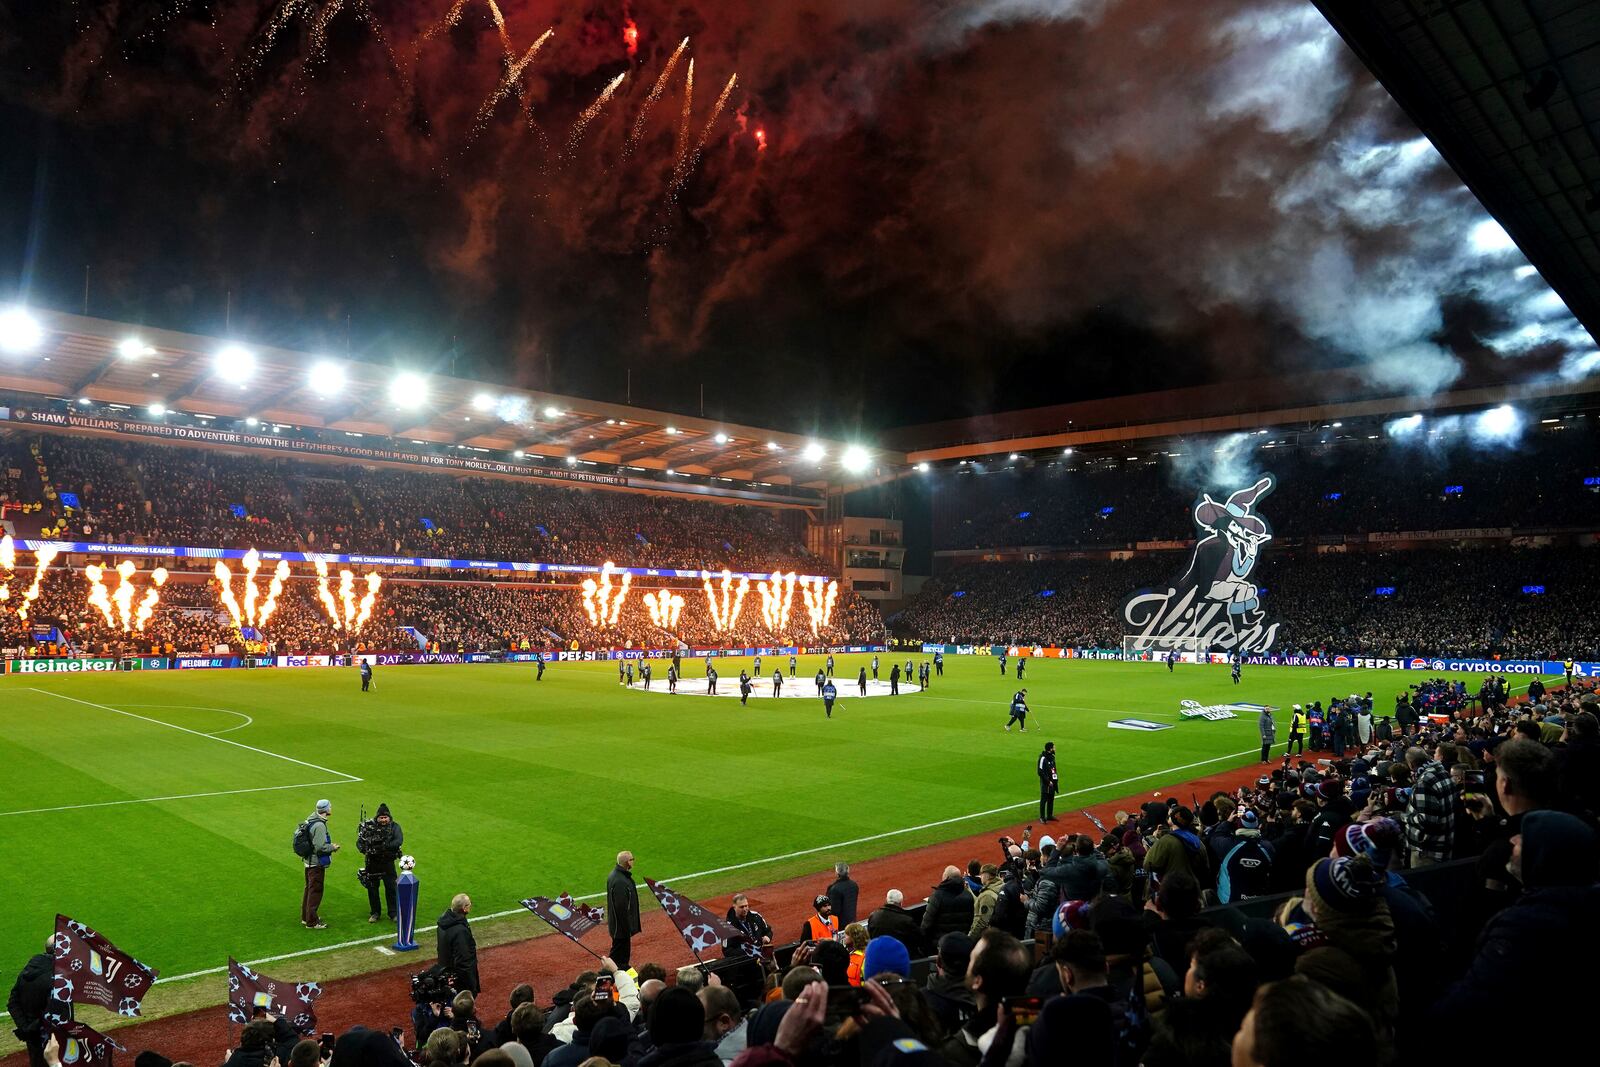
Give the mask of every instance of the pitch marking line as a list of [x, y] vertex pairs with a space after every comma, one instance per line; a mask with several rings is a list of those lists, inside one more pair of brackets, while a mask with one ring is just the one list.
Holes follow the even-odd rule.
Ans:
[[[359, 783], [365, 779], [337, 770], [238, 742], [218, 735], [253, 723], [249, 716], [225, 709], [209, 708], [199, 710], [222, 711], [245, 718], [247, 722], [216, 733], [202, 732], [106, 705], [36, 688], [28, 688], [33, 692], [66, 700], [133, 718], [292, 763], [339, 777], [335, 779], [283, 785], [214, 791], [35, 808], [0, 812], [0, 817], [4, 817], [212, 797]], [[162, 707], [190, 707], [178, 705], [128, 705]]]
[[165, 704], [133, 703], [125, 703], [120, 706], [126, 708], [162, 708], [186, 710], [198, 710], [209, 711], [236, 716], [245, 721], [234, 726], [223, 729], [203, 732], [210, 736], [215, 736], [244, 728], [253, 724], [253, 718], [247, 714], [229, 709], [204, 706]]
[[[955, 817], [782, 854], [661, 879], [668, 884], [678, 883], [886, 839], [1025, 808], [1036, 807], [1037, 797], [1024, 801]], [[1095, 792], [1258, 753], [1257, 747], [1059, 794], [1068, 797]], [[246, 966], [254, 967], [392, 940], [394, 933], [380, 935], [284, 953], [246, 962]], [[227, 972], [225, 965], [157, 979], [156, 984], [184, 981]], [[469, 922], [480, 922], [527, 914], [526, 909], [518, 908], [469, 917]], [[604, 891], [574, 897], [579, 900], [594, 900], [604, 897]], [[415, 934], [425, 934], [437, 928], [432, 925], [415, 929]]]

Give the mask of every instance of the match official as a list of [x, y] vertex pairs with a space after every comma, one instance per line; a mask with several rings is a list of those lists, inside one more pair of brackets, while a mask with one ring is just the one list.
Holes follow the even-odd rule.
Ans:
[[630, 851], [623, 851], [618, 854], [615, 868], [607, 878], [607, 902], [605, 913], [612, 944], [608, 955], [622, 971], [628, 969], [631, 956], [631, 937], [641, 930], [638, 894], [631, 871], [635, 859]]
[[369, 659], [362, 659], [360, 662], [359, 672], [361, 681], [361, 692], [368, 692], [372, 681], [373, 673], [371, 662]]
[[834, 683], [830, 678], [822, 688], [821, 693], [825, 708], [826, 717], [831, 719], [831, 714], [837, 695], [837, 691]]

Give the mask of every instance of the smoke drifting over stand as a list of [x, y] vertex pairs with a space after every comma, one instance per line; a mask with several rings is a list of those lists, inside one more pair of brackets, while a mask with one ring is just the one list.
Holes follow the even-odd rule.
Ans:
[[347, 314], [358, 356], [419, 358], [524, 383], [615, 399], [632, 367], [635, 401], [688, 408], [700, 381], [728, 415], [789, 426], [884, 425], [1211, 378], [1358, 365], [1373, 381], [1420, 392], [1448, 385], [1469, 361], [1488, 361], [1513, 378], [1600, 371], [1591, 339], [1310, 4], [1237, 0], [921, 3], [910, 0], [817, 0], [808, 4], [297, 0], [268, 3], [123, 2], [8, 5], [0, 15], [0, 134], [22, 149], [0, 165], [0, 194], [32, 210], [0, 223], [0, 287], [73, 309], [91, 264], [95, 312], [202, 330], [219, 328], [225, 291], [234, 292], [234, 333], [313, 349], [343, 343]]

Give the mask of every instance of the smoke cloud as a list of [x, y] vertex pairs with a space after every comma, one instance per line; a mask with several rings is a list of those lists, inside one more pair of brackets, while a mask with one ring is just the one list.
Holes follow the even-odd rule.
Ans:
[[[347, 313], [378, 325], [373, 354], [462, 346], [479, 367], [530, 383], [613, 397], [626, 367], [648, 398], [669, 404], [704, 379], [733, 414], [785, 423], [909, 420], [1213, 377], [1357, 367], [1377, 385], [1424, 393], [1445, 387], [1485, 353], [1513, 378], [1600, 372], [1596, 345], [1311, 5], [1287, 0], [1006, 0], [930, 5], [912, 0], [820, 0], [802, 5], [693, 0], [501, 5], [504, 32], [485, 1], [414, 0], [206, 3], [201, 0], [123, 0], [88, 13], [82, 5], [8, 5], [0, 14], [0, 97], [19, 134], [42, 116], [98, 201], [90, 224], [62, 203], [46, 205], [46, 240], [0, 229], [0, 270], [68, 293], [84, 262], [98, 264], [120, 309], [198, 327], [160, 294], [239, 290], [249, 329], [334, 334]], [[769, 393], [727, 388], [757, 373], [805, 394], [774, 409]], [[884, 390], [883, 371], [946, 379], [948, 389]], [[567, 152], [570, 128], [620, 74], [628, 75]], [[684, 36], [691, 42], [644, 122], [638, 120], [660, 74]], [[685, 162], [677, 152], [689, 59], [696, 79]], [[706, 127], [717, 94], [736, 71], [738, 83], [718, 121]], [[554, 33], [491, 106], [516, 65], [546, 30]], [[16, 172], [3, 190], [30, 202], [32, 175]]]

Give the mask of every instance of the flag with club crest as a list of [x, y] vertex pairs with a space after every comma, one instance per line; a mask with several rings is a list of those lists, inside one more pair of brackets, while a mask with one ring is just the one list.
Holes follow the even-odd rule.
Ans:
[[647, 885], [697, 958], [701, 952], [728, 940], [745, 937], [742, 932], [692, 900], [677, 893], [664, 884], [646, 878]]
[[1085, 810], [1081, 813], [1103, 834], [1107, 829], [1103, 821], [1087, 810]]
[[89, 927], [58, 914], [51, 945], [54, 958], [54, 971], [51, 1000], [44, 1013], [47, 1019], [59, 1023], [72, 1021], [72, 1004], [94, 1004], [123, 1016], [139, 1016], [142, 999], [156, 979], [158, 972], [119, 949], [107, 939]]
[[593, 950], [582, 944], [581, 937], [590, 930], [604, 923], [604, 912], [602, 908], [574, 901], [570, 894], [563, 894], [555, 900], [539, 896], [522, 900], [521, 904], [536, 916], [573, 942], [593, 954]]
[[317, 982], [294, 983], [275, 979], [255, 971], [230, 957], [228, 961], [228, 1018], [230, 1022], [242, 1025], [251, 1021], [257, 1008], [287, 1020], [301, 1033], [310, 1033], [315, 1027], [314, 1003], [323, 992]]
[[64, 1067], [73, 1067], [77, 1065], [93, 1065], [97, 1067], [112, 1067], [114, 1051], [127, 1051], [124, 1047], [84, 1023], [73, 1021], [46, 1023], [57, 1039], [59, 1063]]

